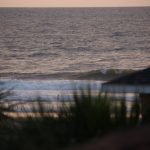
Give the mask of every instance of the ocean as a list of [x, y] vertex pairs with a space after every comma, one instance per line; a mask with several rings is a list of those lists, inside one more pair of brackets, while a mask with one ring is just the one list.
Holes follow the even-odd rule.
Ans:
[[[150, 65], [150, 7], [133, 7], [129, 8], [0, 8], [0, 77], [1, 83], [0, 87], [3, 88], [10, 83], [7, 88], [12, 88], [16, 90], [16, 84], [19, 85], [22, 83], [22, 87], [29, 85], [30, 87], [23, 90], [21, 88], [19, 94], [20, 98], [25, 99], [25, 95], [23, 98], [21, 93], [33, 90], [35, 92], [46, 89], [44, 87], [50, 87], [46, 90], [50, 91], [55, 86], [55, 82], [60, 88], [67, 84], [69, 89], [68, 81], [69, 83], [75, 82], [80, 85], [85, 82], [92, 84], [89, 80], [78, 82], [78, 80], [70, 80], [68, 73], [72, 74], [77, 73], [77, 74], [95, 71], [102, 71], [105, 75], [106, 70], [114, 69], [121, 70], [133, 70], [142, 69]], [[100, 81], [92, 81], [92, 83], [98, 85]], [[35, 75], [37, 79], [33, 79]], [[13, 99], [14, 97], [9, 98]]]

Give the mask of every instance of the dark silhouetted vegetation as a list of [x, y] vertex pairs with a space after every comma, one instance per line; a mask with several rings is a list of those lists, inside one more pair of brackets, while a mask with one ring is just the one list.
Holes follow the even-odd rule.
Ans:
[[[11, 110], [9, 108], [6, 109], [5, 105], [0, 104], [0, 115], [7, 116], [0, 119], [0, 149], [3, 150], [25, 150], [29, 149], [36, 150], [45, 150], [62, 148], [66, 146], [73, 145], [77, 143], [85, 142], [87, 140], [94, 137], [101, 137], [106, 134], [112, 131], [128, 129], [129, 128], [133, 128], [141, 125], [142, 121], [141, 114], [141, 106], [140, 101], [136, 97], [130, 110], [127, 109], [127, 105], [125, 99], [118, 100], [114, 100], [106, 94], [101, 94], [93, 95], [90, 87], [87, 91], [81, 90], [79, 92], [75, 91], [73, 93], [73, 101], [67, 101], [67, 102], [62, 99], [57, 100], [62, 103], [57, 110], [54, 110], [53, 106], [49, 107], [43, 103], [41, 99], [37, 99], [32, 108], [32, 115], [29, 115], [25, 108], [23, 108], [21, 113], [24, 113], [25, 117], [20, 117], [19, 114], [15, 118], [5, 115], [5, 112], [9, 112]], [[1, 102], [8, 93], [1, 92], [0, 95]], [[12, 112], [12, 105], [11, 109]]]

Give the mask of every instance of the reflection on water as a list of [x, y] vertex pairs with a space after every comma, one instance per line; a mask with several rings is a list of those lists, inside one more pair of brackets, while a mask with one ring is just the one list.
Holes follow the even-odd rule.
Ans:
[[[17, 115], [20, 111], [22, 115], [24, 115], [23, 111], [27, 112], [31, 112], [31, 110], [37, 111], [38, 109], [38, 105], [37, 100], [41, 100], [44, 107], [47, 111], [58, 112], [62, 104], [62, 100], [64, 101], [66, 106], [72, 104], [73, 102], [73, 91], [76, 90], [77, 94], [81, 94], [81, 89], [85, 91], [85, 92], [89, 90], [89, 86], [90, 87], [92, 96], [96, 96], [99, 95], [100, 90], [102, 81], [79, 80], [78, 80], [1, 80], [0, 89], [5, 89], [7, 90], [12, 89], [13, 94], [6, 97], [5, 100], [5, 105], [13, 105], [13, 109], [18, 112], [12, 113], [11, 111], [11, 115]], [[127, 101], [126, 100], [127, 105], [127, 109], [130, 110], [131, 106], [133, 100], [135, 95], [131, 93], [129, 93], [125, 95], [119, 94], [108, 94], [108, 96], [110, 96], [112, 100], [121, 100], [125, 98]]]
[[8, 100], [28, 100], [28, 101], [36, 99], [39, 97], [40, 98], [43, 100], [48, 100], [55, 101], [59, 99], [57, 98], [63, 96], [64, 99], [72, 99], [71, 96], [73, 91], [76, 90], [84, 89], [85, 90], [89, 88], [90, 87], [93, 92], [99, 92], [101, 85], [102, 81], [98, 81], [80, 80], [1, 80], [0, 90], [1, 89], [12, 89], [13, 94], [7, 97]]

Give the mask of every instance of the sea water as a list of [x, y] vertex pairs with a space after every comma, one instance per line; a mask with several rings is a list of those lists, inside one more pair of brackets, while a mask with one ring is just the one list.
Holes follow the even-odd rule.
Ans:
[[[140, 7], [138, 8], [0, 8], [0, 81], [6, 84], [1, 84], [1, 88], [12, 88], [15, 94], [9, 99], [23, 99], [34, 98], [33, 95], [42, 96], [49, 99], [50, 97], [54, 99], [63, 92], [71, 89], [72, 82], [74, 82], [81, 87], [85, 87], [85, 83], [89, 84], [91, 81], [74, 81], [58, 80], [56, 74], [63, 74], [63, 78], [66, 73], [85, 72], [95, 70], [100, 70], [105, 73], [105, 70], [110, 69], [142, 69], [150, 65], [150, 7]], [[55, 80], [45, 80], [44, 76], [40, 76], [40, 74], [45, 75], [52, 75]], [[31, 79], [31, 74], [33, 78], [37, 73], [39, 78], [35, 80]], [[92, 81], [93, 85], [100, 85], [99, 81]], [[24, 79], [20, 80], [15, 80], [23, 74]], [[51, 95], [56, 93], [54, 97]]]
[[0, 73], [43, 73], [78, 72], [82, 72], [94, 70], [109, 69], [141, 69], [150, 65], [150, 7], [142, 7], [140, 8], [0, 8]]
[[0, 89], [5, 90], [11, 90], [11, 94], [6, 97], [5, 99], [10, 100], [15, 100], [13, 101], [19, 100], [33, 101], [39, 99], [39, 98], [44, 101], [56, 101], [61, 100], [60, 97], [63, 100], [72, 100], [72, 95], [74, 91], [83, 90], [88, 90], [89, 88], [93, 91], [94, 91], [98, 94], [99, 90], [100, 91], [102, 81], [98, 81], [80, 80], [2, 80], [0, 84]]

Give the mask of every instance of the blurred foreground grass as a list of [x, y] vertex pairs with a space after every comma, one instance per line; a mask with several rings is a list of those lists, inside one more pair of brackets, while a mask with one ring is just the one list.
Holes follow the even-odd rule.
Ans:
[[[125, 98], [116, 101], [110, 97], [106, 93], [94, 95], [93, 96], [90, 86], [87, 91], [82, 90], [78, 91], [73, 91], [73, 101], [65, 102], [63, 98], [58, 100], [59, 102], [58, 110], [54, 112], [53, 106], [48, 105], [43, 103], [41, 99], [37, 98], [36, 102], [31, 107], [31, 116], [23, 107], [21, 112], [19, 112], [17, 117], [12, 117], [5, 114], [12, 112], [14, 105], [5, 105], [4, 97], [11, 93], [7, 91], [1, 91], [0, 94], [1, 103], [0, 104], [0, 150], [25, 150], [29, 149], [34, 150], [42, 150], [57, 149], [72, 145], [79, 143], [85, 142], [89, 139], [95, 137], [101, 137], [112, 131], [125, 130], [136, 127], [142, 125], [141, 110], [141, 104], [139, 100], [135, 96], [135, 99], [130, 110], [127, 109]], [[24, 113], [24, 117], [20, 117], [19, 114]]]

